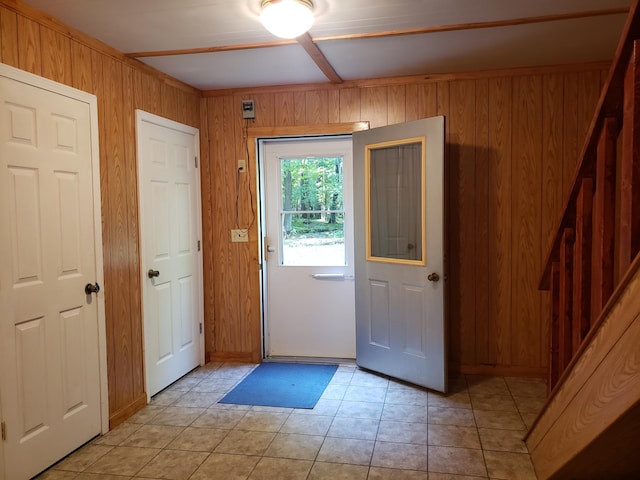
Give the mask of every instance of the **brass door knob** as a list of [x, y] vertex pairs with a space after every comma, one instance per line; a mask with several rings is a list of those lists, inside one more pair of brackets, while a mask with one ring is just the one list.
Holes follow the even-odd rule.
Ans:
[[151, 278], [157, 277], [161, 274], [160, 273], [158, 270], [149, 269], [148, 272], [148, 278], [153, 279]]
[[438, 273], [434, 272], [432, 272], [432, 273], [428, 275], [427, 279], [432, 282], [438, 282], [440, 278]]

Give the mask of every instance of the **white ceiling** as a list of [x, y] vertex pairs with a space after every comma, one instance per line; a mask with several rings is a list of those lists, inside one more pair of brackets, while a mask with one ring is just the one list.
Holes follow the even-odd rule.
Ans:
[[[606, 11], [628, 8], [632, 0], [313, 0], [317, 20], [309, 33], [337, 74], [345, 81], [405, 75], [466, 72], [480, 70], [611, 60], [626, 18], [624, 13], [598, 15], [488, 28], [465, 28], [471, 24], [538, 17]], [[24, 0], [29, 4], [125, 53], [175, 50], [253, 44], [267, 44], [280, 41], [263, 29], [258, 20], [261, 0]], [[289, 45], [181, 55], [142, 57], [142, 61], [186, 83], [203, 90], [273, 85], [325, 82], [329, 81], [300, 44], [294, 43]], [[362, 38], [362, 34], [434, 27], [458, 25], [465, 27], [445, 32]], [[344, 35], [356, 37], [347, 39], [327, 39]]]

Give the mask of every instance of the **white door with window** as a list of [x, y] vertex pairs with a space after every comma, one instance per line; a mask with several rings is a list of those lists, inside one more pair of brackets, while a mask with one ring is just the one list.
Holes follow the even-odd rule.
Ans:
[[199, 137], [197, 129], [138, 110], [137, 116], [138, 166], [140, 201], [143, 308], [145, 347], [146, 389], [149, 398], [205, 361], [202, 330], [203, 314], [200, 177], [198, 165]]
[[437, 391], [446, 391], [447, 381], [444, 309], [443, 201], [444, 195], [444, 116], [353, 133], [356, 252], [356, 295], [357, 365]]
[[265, 306], [265, 355], [272, 357], [355, 358], [355, 315], [353, 243], [352, 149], [351, 136], [321, 138], [260, 141], [262, 182], [264, 233], [263, 252], [263, 282]]
[[0, 64], [0, 266], [0, 397], [4, 460], [0, 478], [19, 480], [32, 477], [106, 429], [106, 354], [104, 334], [104, 299], [102, 290], [102, 261], [96, 97]]

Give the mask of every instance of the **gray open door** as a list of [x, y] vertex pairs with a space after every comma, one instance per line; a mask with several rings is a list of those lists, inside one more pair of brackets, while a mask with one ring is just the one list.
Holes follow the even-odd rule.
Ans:
[[444, 309], [444, 117], [435, 117], [353, 133], [354, 185], [356, 315], [356, 359], [359, 366], [434, 390], [447, 392], [447, 363]]

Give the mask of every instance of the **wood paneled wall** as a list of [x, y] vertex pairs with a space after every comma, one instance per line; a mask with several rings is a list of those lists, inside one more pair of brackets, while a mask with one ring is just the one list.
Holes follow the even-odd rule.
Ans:
[[200, 92], [171, 79], [76, 31], [15, 0], [0, 1], [0, 58], [2, 62], [94, 94], [98, 98], [102, 210], [107, 338], [108, 374], [110, 418], [112, 426], [118, 423], [145, 404], [141, 302], [135, 125], [135, 109], [140, 109], [197, 127], [200, 126], [199, 104]]
[[240, 228], [250, 227], [250, 242], [231, 244], [229, 230], [235, 228], [236, 161], [247, 157], [246, 126], [241, 117], [241, 99], [254, 99], [257, 117], [247, 127], [309, 125], [364, 121], [375, 127], [437, 115], [446, 115], [447, 212], [449, 357], [452, 367], [467, 372], [545, 376], [548, 362], [548, 300], [537, 288], [542, 262], [567, 190], [572, 182], [576, 160], [597, 102], [607, 67], [601, 64], [570, 69], [544, 69], [422, 79], [392, 79], [385, 83], [358, 83], [345, 86], [317, 86], [210, 92], [202, 99], [204, 236], [206, 341], [207, 358], [258, 359], [260, 351], [259, 324], [260, 320], [257, 222], [253, 221], [250, 200], [256, 201], [255, 164], [240, 185]]

